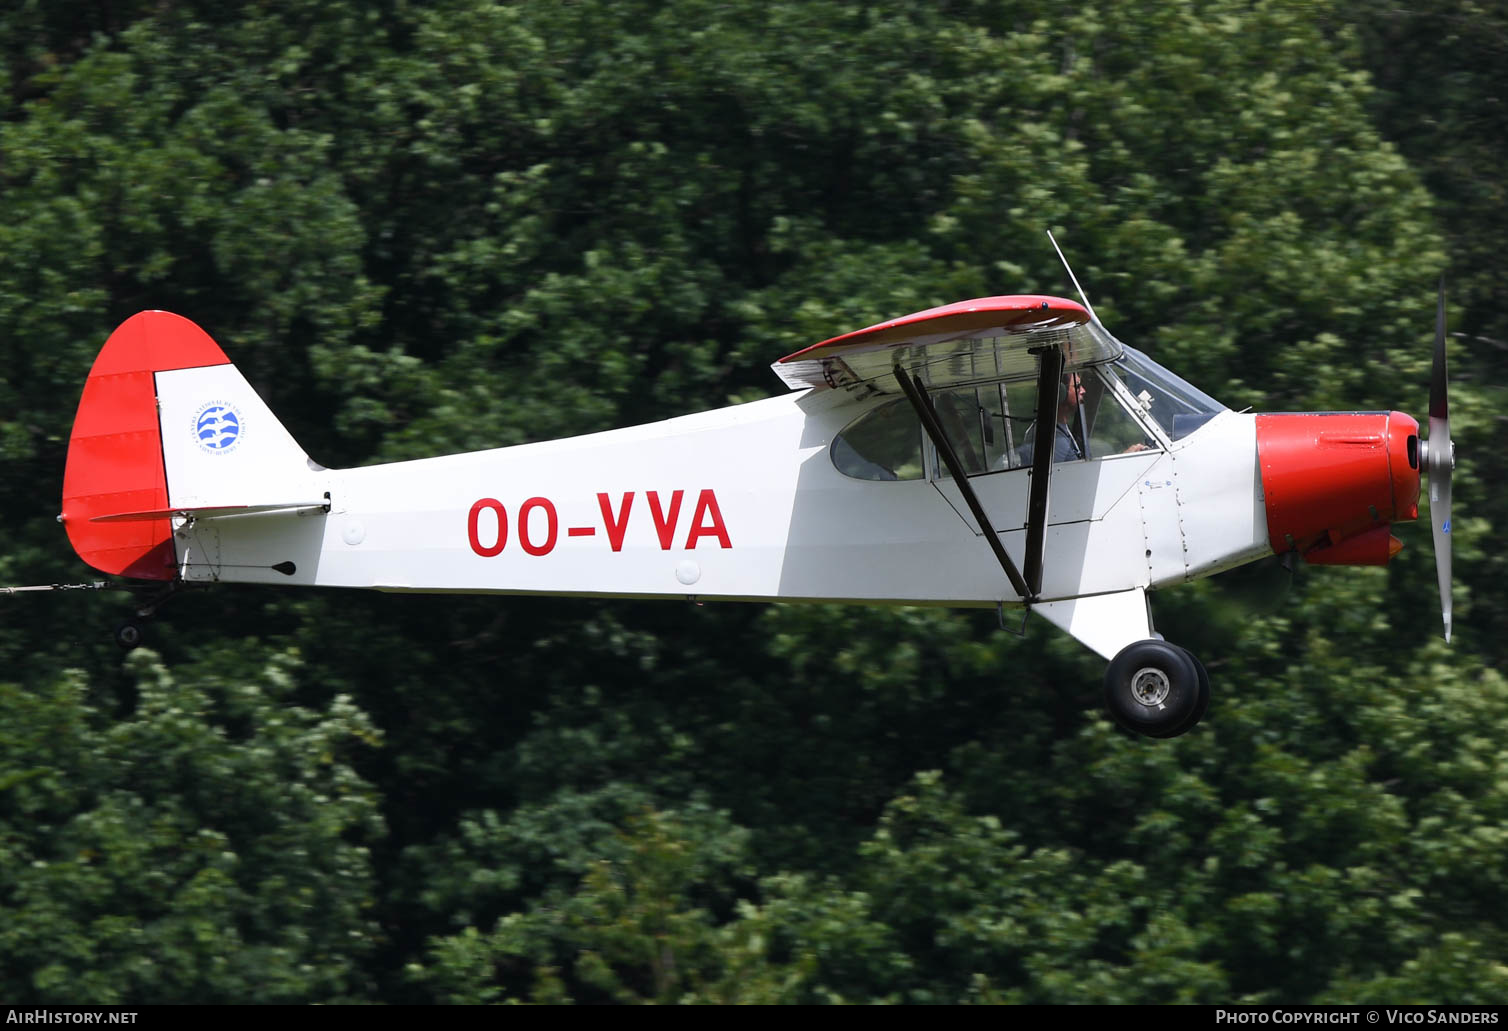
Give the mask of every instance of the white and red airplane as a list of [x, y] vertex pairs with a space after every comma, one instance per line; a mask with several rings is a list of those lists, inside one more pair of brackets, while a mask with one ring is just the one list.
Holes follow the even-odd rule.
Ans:
[[[781, 359], [772, 366], [792, 391], [763, 401], [586, 436], [379, 466], [331, 471], [312, 461], [217, 345], [190, 320], [153, 310], [130, 317], [108, 338], [87, 379], [70, 439], [61, 520], [79, 557], [102, 572], [163, 584], [142, 617], [181, 585], [232, 582], [407, 591], [990, 606], [1033, 610], [1108, 659], [1107, 708], [1121, 726], [1150, 736], [1175, 737], [1199, 722], [1209, 702], [1209, 678], [1195, 657], [1154, 633], [1146, 594], [1275, 553], [1298, 552], [1308, 563], [1386, 564], [1400, 546], [1389, 525], [1417, 517], [1421, 469], [1429, 468], [1445, 631], [1449, 638], [1449, 476], [1453, 464], [1446, 410], [1442, 295], [1437, 327], [1429, 443], [1419, 441], [1417, 421], [1399, 412], [1256, 415], [1231, 411], [1108, 333], [1086, 304], [1049, 296], [994, 296], [937, 307], [836, 337]], [[116, 632], [125, 647], [141, 639], [134, 620]]]

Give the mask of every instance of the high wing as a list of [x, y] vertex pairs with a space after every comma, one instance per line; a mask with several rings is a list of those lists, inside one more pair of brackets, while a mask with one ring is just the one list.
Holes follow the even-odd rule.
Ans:
[[1038, 367], [1033, 351], [1046, 346], [1060, 349], [1067, 370], [1118, 358], [1124, 347], [1099, 324], [1085, 307], [1071, 300], [1043, 295], [1006, 295], [967, 300], [918, 312], [829, 339], [777, 360], [771, 367], [791, 389], [836, 388], [883, 393], [901, 393], [903, 389], [892, 371], [898, 364], [933, 388], [969, 383], [1035, 377]]

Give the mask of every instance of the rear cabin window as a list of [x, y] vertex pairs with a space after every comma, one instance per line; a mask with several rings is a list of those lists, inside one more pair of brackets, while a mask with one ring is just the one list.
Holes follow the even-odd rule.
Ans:
[[869, 480], [912, 480], [922, 478], [924, 473], [921, 442], [922, 429], [914, 411], [908, 402], [902, 399], [887, 403], [861, 416], [839, 433], [831, 446], [832, 460], [839, 471], [853, 478]]

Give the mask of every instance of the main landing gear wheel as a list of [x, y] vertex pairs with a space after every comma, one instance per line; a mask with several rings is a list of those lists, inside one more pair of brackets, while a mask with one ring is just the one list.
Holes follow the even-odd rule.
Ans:
[[1105, 676], [1106, 705], [1112, 718], [1123, 728], [1146, 736], [1164, 738], [1178, 736], [1196, 724], [1206, 711], [1210, 697], [1208, 676], [1197, 659], [1180, 647], [1160, 640], [1144, 640], [1133, 643], [1120, 651], [1110, 663]]
[[1166, 737], [1176, 737], [1186, 732], [1201, 721], [1207, 712], [1210, 701], [1210, 681], [1207, 671], [1201, 661], [1192, 653], [1180, 646], [1175, 646], [1186, 655], [1195, 668], [1198, 678], [1198, 699], [1193, 713], [1186, 722], [1165, 735], [1155, 735]]

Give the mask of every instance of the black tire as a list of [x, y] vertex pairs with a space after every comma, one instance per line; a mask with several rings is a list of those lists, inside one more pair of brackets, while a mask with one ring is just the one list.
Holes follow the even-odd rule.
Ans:
[[141, 624], [135, 620], [127, 620], [117, 625], [114, 631], [114, 639], [120, 648], [128, 651], [140, 646], [143, 642], [144, 636], [144, 630]]
[[1191, 652], [1180, 646], [1174, 646], [1179, 648], [1194, 666], [1198, 677], [1198, 699], [1194, 711], [1184, 723], [1165, 733], [1150, 735], [1155, 737], [1168, 738], [1179, 736], [1188, 731], [1201, 722], [1208, 710], [1210, 699], [1210, 683], [1208, 673], [1201, 661]]
[[1150, 737], [1173, 737], [1192, 727], [1202, 713], [1201, 696], [1208, 704], [1208, 688], [1202, 692], [1198, 664], [1184, 649], [1160, 640], [1136, 641], [1121, 650], [1110, 663], [1105, 676], [1105, 698], [1108, 711], [1114, 721], [1127, 730]]
[[1204, 717], [1208, 710], [1210, 702], [1210, 681], [1208, 673], [1204, 665], [1196, 656], [1184, 649], [1185, 653], [1195, 665], [1200, 681], [1200, 698], [1194, 719], [1190, 726], [1197, 725]]

